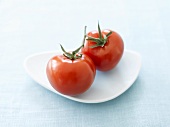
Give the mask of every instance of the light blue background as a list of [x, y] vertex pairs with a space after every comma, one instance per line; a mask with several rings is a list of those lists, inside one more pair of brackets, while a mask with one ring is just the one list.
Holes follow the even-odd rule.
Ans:
[[[0, 0], [0, 127], [58, 127], [145, 127], [166, 127], [170, 126], [170, 42], [170, 4], [169, 0], [108, 0], [103, 1], [95, 0], [72, 0], [68, 1], [64, 0], [14, 0]], [[82, 40], [84, 24], [88, 26], [88, 30], [96, 29], [98, 20], [99, 20], [102, 28], [109, 28], [118, 32], [122, 37], [125, 43], [125, 48], [139, 52], [142, 57], [142, 67], [138, 78], [131, 88], [122, 95], [115, 99], [105, 103], [97, 104], [85, 104], [72, 101], [59, 96], [43, 88], [33, 81], [25, 72], [22, 64], [25, 58], [30, 54], [45, 51], [58, 50], [58, 43], [62, 43], [65, 48], [74, 48], [79, 46]]]

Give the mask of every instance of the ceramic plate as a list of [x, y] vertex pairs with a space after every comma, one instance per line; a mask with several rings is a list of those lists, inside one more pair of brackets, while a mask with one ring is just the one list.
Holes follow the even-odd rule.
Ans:
[[112, 70], [108, 72], [103, 72], [97, 71], [95, 80], [89, 90], [82, 94], [74, 97], [61, 94], [54, 90], [52, 86], [50, 84], [47, 78], [46, 73], [46, 66], [49, 59], [54, 56], [62, 53], [59, 51], [49, 52], [45, 52], [31, 55], [26, 58], [24, 62], [24, 67], [26, 71], [31, 77], [34, 80], [40, 85], [53, 92], [57, 94], [72, 100], [85, 103], [99, 103], [107, 101], [115, 98], [120, 95], [124, 92], [133, 84], [137, 77], [139, 73], [141, 66], [141, 58], [140, 56], [137, 52], [126, 50], [125, 51], [122, 58], [117, 66]]

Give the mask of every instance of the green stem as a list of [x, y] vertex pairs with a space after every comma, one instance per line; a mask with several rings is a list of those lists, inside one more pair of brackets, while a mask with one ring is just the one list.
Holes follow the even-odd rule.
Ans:
[[85, 26], [84, 28], [84, 32], [83, 45], [84, 48], [84, 44], [86, 39], [87, 34], [86, 36], [86, 30], [87, 26]]
[[82, 45], [78, 48], [70, 53], [71, 52], [66, 52], [62, 45], [60, 43], [60, 46], [63, 52], [64, 52], [63, 55], [68, 58], [72, 60], [74, 60], [82, 57], [82, 54], [78, 54], [79, 50], [84, 46]]
[[82, 57], [82, 54], [78, 54], [79, 50], [83, 47], [84, 47], [84, 45], [86, 37], [86, 30], [87, 26], [85, 26], [84, 31], [84, 36], [82, 45], [78, 48], [70, 53], [71, 52], [66, 52], [62, 45], [60, 43], [60, 46], [63, 52], [64, 52], [63, 55], [68, 58], [72, 60], [78, 59]]
[[88, 40], [92, 41], [96, 43], [95, 45], [91, 46], [91, 48], [95, 48], [100, 46], [103, 47], [106, 43], [108, 38], [112, 33], [112, 31], [111, 31], [107, 34], [102, 36], [102, 34], [99, 23], [98, 21], [98, 28], [99, 38], [96, 38], [89, 36], [88, 35], [86, 40]]

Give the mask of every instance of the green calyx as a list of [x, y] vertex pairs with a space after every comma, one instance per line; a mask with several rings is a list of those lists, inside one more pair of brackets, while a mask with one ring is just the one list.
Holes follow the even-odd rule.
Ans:
[[79, 50], [83, 47], [84, 47], [85, 40], [86, 36], [86, 27], [85, 25], [84, 32], [84, 36], [82, 45], [78, 48], [70, 53], [71, 52], [66, 52], [62, 45], [60, 43], [60, 46], [63, 52], [64, 52], [63, 55], [68, 58], [72, 60], [78, 59], [82, 57], [82, 54], [78, 54]]
[[88, 36], [87, 37], [86, 41], [87, 40], [88, 40], [92, 41], [96, 43], [95, 45], [91, 46], [91, 48], [99, 47], [99, 46], [103, 47], [106, 43], [108, 38], [112, 33], [112, 32], [111, 30], [108, 34], [104, 35], [104, 33], [102, 37], [102, 35], [99, 23], [98, 22], [98, 26], [99, 38], [96, 38]]
[[79, 50], [84, 46], [82, 45], [77, 49], [73, 51], [70, 53], [71, 52], [66, 52], [62, 45], [60, 43], [60, 46], [63, 52], [64, 52], [63, 55], [68, 58], [72, 60], [78, 59], [82, 57], [82, 54], [78, 54]]

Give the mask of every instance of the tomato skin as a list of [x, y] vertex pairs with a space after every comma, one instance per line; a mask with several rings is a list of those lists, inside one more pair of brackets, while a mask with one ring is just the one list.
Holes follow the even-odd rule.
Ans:
[[[82, 48], [81, 52], [84, 54], [88, 55], [93, 61], [96, 66], [96, 69], [102, 71], [108, 71], [112, 69], [117, 65], [121, 58], [123, 54], [124, 50], [124, 44], [122, 39], [119, 34], [113, 31], [112, 32], [112, 33], [108, 38], [106, 43], [103, 47], [99, 46], [99, 47], [92, 48], [90, 47], [96, 44], [96, 43], [90, 40], [86, 40], [85, 45], [84, 43], [84, 48]], [[88, 36], [96, 38], [99, 38], [99, 34], [98, 31], [92, 31], [88, 33]], [[102, 30], [101, 32], [103, 36], [105, 33], [105, 35], [109, 33], [112, 30]]]
[[62, 55], [57, 55], [50, 59], [47, 65], [46, 70], [47, 76], [49, 81], [54, 89], [63, 94], [73, 96], [81, 94], [88, 90], [92, 84], [94, 80], [96, 72], [96, 69], [94, 64], [92, 60], [88, 56], [84, 55], [80, 58], [79, 59], [71, 60], [66, 57]]

